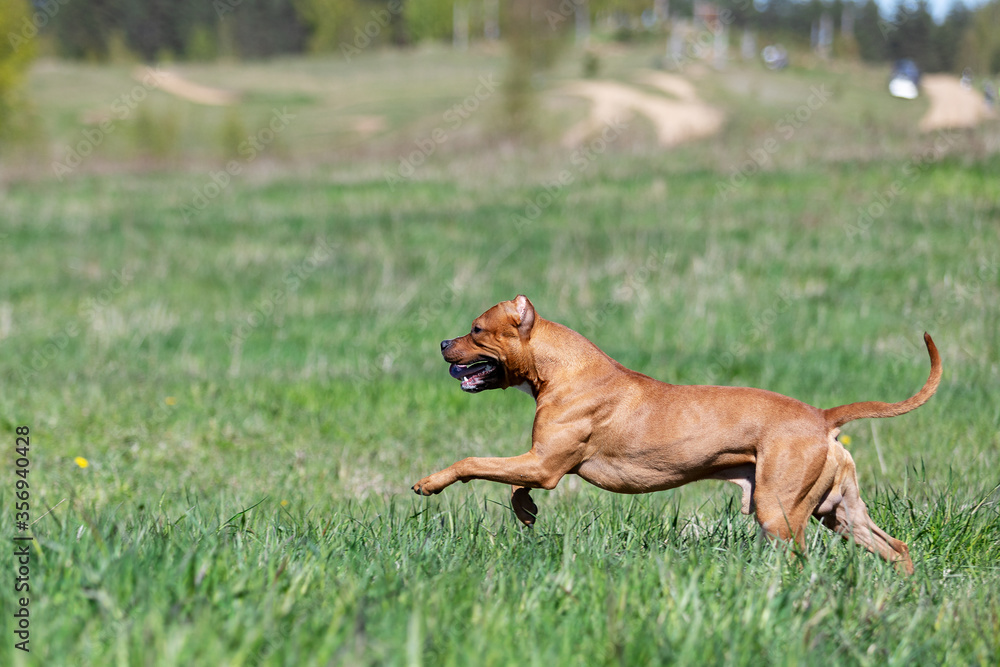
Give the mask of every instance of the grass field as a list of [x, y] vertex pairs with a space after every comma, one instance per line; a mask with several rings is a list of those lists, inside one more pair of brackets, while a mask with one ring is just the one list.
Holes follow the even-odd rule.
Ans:
[[[240, 113], [265, 120], [274, 101], [310, 121], [282, 133], [283, 151], [250, 164], [195, 213], [185, 209], [225, 163], [208, 145], [225, 128], [225, 111], [178, 110], [179, 153], [151, 165], [122, 140], [61, 181], [45, 175], [48, 158], [18, 178], [8, 163], [0, 196], [3, 279], [0, 283], [0, 430], [9, 454], [0, 491], [5, 539], [14, 536], [15, 427], [31, 428], [31, 655], [13, 649], [14, 559], [4, 547], [3, 665], [731, 664], [996, 665], [1000, 654], [1000, 190], [997, 126], [937, 136], [917, 135], [918, 106], [896, 114], [879, 71], [795, 70], [782, 80], [751, 70], [747, 95], [727, 83], [737, 74], [706, 74], [703, 96], [734, 111], [723, 135], [667, 154], [648, 147], [650, 130], [637, 121], [614, 146], [580, 165], [555, 140], [514, 147], [489, 136], [486, 109], [413, 176], [389, 189], [384, 176], [436, 124], [496, 55], [475, 54], [433, 95], [417, 86], [401, 104], [388, 94], [403, 75], [374, 53], [359, 61], [355, 87], [371, 94], [360, 113], [389, 119], [361, 149], [320, 133], [325, 103], [292, 90]], [[671, 382], [762, 386], [825, 407], [865, 399], [900, 400], [920, 388], [928, 369], [920, 335], [929, 330], [942, 352], [945, 376], [929, 404], [898, 419], [855, 422], [845, 428], [874, 521], [910, 546], [917, 573], [909, 578], [813, 523], [805, 565], [759, 537], [733, 486], [711, 481], [646, 496], [615, 496], [568, 477], [554, 491], [534, 493], [541, 514], [534, 530], [519, 528], [501, 485], [477, 481], [422, 500], [408, 490], [416, 480], [468, 455], [517, 455], [528, 448], [533, 405], [521, 392], [462, 393], [437, 352], [440, 339], [466, 333], [473, 316], [521, 292], [530, 296], [540, 315], [576, 328], [625, 365]], [[136, 85], [108, 70], [49, 64], [31, 81], [50, 158], [82, 131], [73, 119]], [[842, 91], [776, 153], [771, 164], [740, 179], [733, 173], [816, 84]], [[321, 62], [253, 65], [288, 84], [317, 77]], [[85, 100], [55, 105], [58, 77], [95, 76]], [[607, 60], [607, 77], [624, 76], [649, 54], [633, 51]], [[408, 54], [415, 72], [446, 66], [443, 54]], [[552, 117], [563, 123], [583, 108], [552, 97]], [[562, 169], [574, 176], [569, 186], [552, 187]], [[552, 77], [573, 76], [571, 61]]]

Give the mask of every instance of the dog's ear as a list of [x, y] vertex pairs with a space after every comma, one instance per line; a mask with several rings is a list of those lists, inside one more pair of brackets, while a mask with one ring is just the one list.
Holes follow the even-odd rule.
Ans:
[[530, 334], [535, 322], [535, 311], [533, 306], [526, 296], [522, 295], [518, 295], [514, 301], [514, 305], [517, 316], [517, 324], [519, 333], [521, 337], [526, 339], [530, 337]]

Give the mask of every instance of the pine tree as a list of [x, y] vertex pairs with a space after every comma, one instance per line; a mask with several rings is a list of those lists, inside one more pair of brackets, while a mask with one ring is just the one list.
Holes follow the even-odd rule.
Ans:
[[869, 0], [859, 9], [855, 23], [854, 30], [861, 58], [866, 61], [885, 61], [889, 55], [887, 41], [888, 36], [895, 30], [895, 26], [883, 19], [875, 0]]

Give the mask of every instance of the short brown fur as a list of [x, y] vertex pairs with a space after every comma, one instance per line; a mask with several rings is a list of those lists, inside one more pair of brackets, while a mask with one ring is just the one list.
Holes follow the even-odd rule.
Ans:
[[873, 523], [860, 496], [853, 458], [837, 439], [839, 426], [854, 419], [897, 416], [921, 406], [935, 392], [941, 377], [941, 361], [930, 335], [923, 335], [931, 360], [931, 375], [919, 393], [899, 403], [861, 402], [823, 410], [773, 392], [753, 388], [667, 384], [625, 368], [576, 331], [539, 317], [526, 296], [497, 304], [474, 321], [471, 334], [442, 342], [442, 354], [467, 391], [517, 386], [536, 398], [536, 410], [530, 452], [510, 458], [466, 458], [412, 486], [417, 494], [434, 495], [455, 482], [483, 479], [512, 485], [512, 506], [520, 521], [532, 525], [538, 511], [527, 490], [534, 488], [553, 489], [565, 474], [575, 474], [601, 488], [621, 493], [642, 493], [671, 488], [707, 478], [734, 482], [742, 488], [742, 512], [753, 513], [768, 536], [795, 541], [804, 552], [804, 530], [810, 516], [816, 516], [824, 525], [912, 574], [913, 566], [906, 544], [891, 537]]

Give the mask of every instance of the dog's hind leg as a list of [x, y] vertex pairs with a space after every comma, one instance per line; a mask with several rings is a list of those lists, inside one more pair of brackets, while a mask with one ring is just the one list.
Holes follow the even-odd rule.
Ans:
[[773, 443], [759, 452], [756, 464], [755, 488], [753, 495], [756, 508], [756, 517], [763, 531], [770, 537], [782, 540], [795, 540], [801, 552], [805, 552], [805, 527], [814, 510], [820, 502], [823, 494], [833, 483], [836, 471], [836, 461], [830, 457], [828, 444], [821, 440], [800, 440], [793, 442]]
[[849, 453], [840, 446], [837, 476], [837, 480], [829, 495], [829, 500], [838, 502], [824, 502], [817, 510], [816, 515], [826, 527], [841, 535], [846, 539], [850, 539], [895, 565], [908, 575], [915, 571], [905, 543], [889, 535], [874, 523], [859, 493], [855, 464]]

